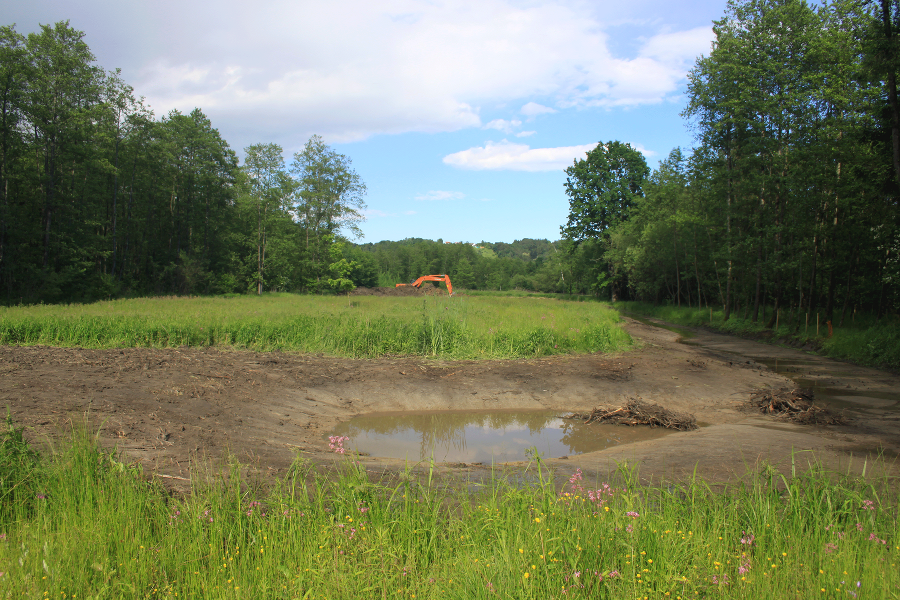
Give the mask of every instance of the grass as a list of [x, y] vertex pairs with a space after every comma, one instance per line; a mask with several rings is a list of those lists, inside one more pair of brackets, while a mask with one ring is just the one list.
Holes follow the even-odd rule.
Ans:
[[828, 336], [828, 326], [821, 322], [816, 332], [815, 314], [807, 327], [804, 314], [790, 322], [790, 315], [783, 312], [777, 326], [770, 329], [765, 328], [766, 321], [761, 318], [756, 323], [733, 314], [726, 322], [722, 310], [718, 309], [678, 307], [667, 305], [660, 306], [639, 302], [619, 302], [614, 304], [617, 310], [658, 318], [669, 323], [680, 325], [709, 327], [731, 334], [756, 337], [796, 345], [808, 345], [815, 348], [821, 354], [862, 365], [900, 370], [900, 323], [894, 318], [878, 320], [868, 316], [860, 316], [853, 322], [841, 327], [833, 327], [833, 335]]
[[855, 479], [827, 473], [816, 467], [782, 476], [768, 465], [748, 475], [744, 483], [717, 492], [698, 478], [680, 485], [642, 485], [633, 471], [623, 464], [608, 482], [586, 482], [579, 471], [560, 489], [537, 455], [513, 484], [498, 474], [475, 493], [438, 484], [426, 469], [376, 481], [349, 456], [337, 457], [337, 475], [298, 459], [277, 483], [266, 488], [243, 479], [235, 462], [210, 478], [195, 472], [193, 493], [179, 497], [169, 495], [137, 466], [123, 463], [117, 455], [100, 450], [84, 429], [50, 455], [36, 456], [9, 423], [0, 455], [0, 598], [397, 598], [522, 599], [585, 598], [897, 598], [900, 593], [900, 533], [896, 492], [883, 481]]
[[0, 308], [0, 344], [71, 346], [95, 348], [136, 347], [221, 346], [266, 351], [278, 350], [319, 353], [351, 357], [374, 357], [396, 355], [415, 355], [461, 359], [530, 357], [573, 352], [610, 352], [628, 347], [632, 340], [621, 327], [618, 313], [608, 307], [593, 303], [563, 302], [529, 302], [506, 298], [390, 297], [339, 297], [269, 294], [258, 296], [128, 299], [89, 304], [49, 305]]

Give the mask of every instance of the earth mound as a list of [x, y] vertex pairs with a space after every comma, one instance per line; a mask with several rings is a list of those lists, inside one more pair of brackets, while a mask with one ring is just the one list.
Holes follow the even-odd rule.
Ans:
[[398, 287], [378, 287], [374, 288], [358, 287], [355, 290], [351, 291], [351, 295], [360, 296], [391, 296], [400, 297], [430, 295], [428, 296], [441, 295], [446, 295], [446, 290], [440, 287], [434, 286], [427, 282], [419, 288], [410, 285], [406, 285]]

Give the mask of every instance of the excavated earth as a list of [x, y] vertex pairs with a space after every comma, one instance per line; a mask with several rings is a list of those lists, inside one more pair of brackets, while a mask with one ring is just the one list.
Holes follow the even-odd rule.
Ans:
[[[900, 444], [900, 407], [892, 395], [900, 392], [900, 376], [842, 363], [803, 352], [698, 330], [687, 345], [676, 333], [627, 318], [625, 327], [638, 343], [634, 349], [619, 354], [563, 356], [530, 360], [444, 361], [415, 358], [360, 360], [288, 353], [259, 353], [211, 348], [89, 350], [74, 348], [0, 346], [0, 406], [8, 406], [15, 424], [25, 426], [27, 437], [40, 446], [67, 435], [73, 423], [85, 421], [105, 446], [118, 448], [128, 460], [138, 462], [176, 487], [188, 487], [193, 467], [233, 455], [258, 475], [283, 473], [297, 453], [325, 466], [341, 458], [329, 452], [327, 437], [336, 424], [363, 413], [448, 410], [554, 410], [560, 413], [589, 412], [596, 406], [623, 404], [632, 396], [696, 416], [700, 429], [568, 457], [547, 457], [563, 476], [577, 468], [602, 476], [622, 462], [638, 464], [642, 479], [679, 479], [696, 472], [711, 481], [732, 480], [768, 461], [782, 469], [816, 460], [830, 468], [856, 471], [877, 468], [895, 475]], [[750, 411], [746, 404], [755, 390], [796, 385], [791, 380], [756, 361], [774, 358], [799, 366], [786, 369], [801, 384], [845, 390], [847, 426], [796, 425]], [[456, 463], [438, 466], [442, 474], [468, 477], [485, 476], [488, 466]], [[360, 458], [372, 473], [401, 469], [403, 461], [370, 456]]]

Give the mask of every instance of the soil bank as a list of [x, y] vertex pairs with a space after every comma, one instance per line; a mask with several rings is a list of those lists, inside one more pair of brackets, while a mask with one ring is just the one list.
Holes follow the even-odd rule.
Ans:
[[[561, 412], [587, 412], [599, 405], [624, 404], [628, 398], [639, 397], [679, 412], [694, 413], [703, 428], [570, 457], [546, 457], [563, 477], [578, 467], [602, 477], [620, 462], [638, 463], [642, 479], [681, 479], [695, 472], [710, 481], [730, 481], [766, 460], [787, 470], [793, 457], [801, 467], [814, 458], [831, 468], [858, 471], [881, 451], [883, 468], [895, 470], [900, 447], [900, 407], [893, 398], [900, 392], [900, 377], [788, 349], [697, 330], [690, 344], [679, 343], [677, 333], [626, 318], [626, 328], [637, 341], [636, 349], [613, 355], [577, 355], [513, 361], [444, 361], [413, 358], [362, 360], [284, 353], [258, 353], [210, 348], [89, 350], [73, 348], [0, 346], [0, 405], [9, 406], [15, 424], [26, 426], [26, 435], [38, 444], [63, 436], [70, 421], [87, 418], [105, 446], [118, 448], [129, 458], [177, 483], [186, 480], [195, 461], [218, 460], [230, 452], [259, 475], [282, 473], [297, 452], [314, 461], [328, 464], [340, 458], [329, 452], [327, 437], [336, 424], [362, 413], [410, 411], [550, 409]], [[847, 426], [808, 426], [788, 424], [747, 410], [744, 406], [753, 390], [796, 385], [782, 373], [829, 390], [846, 390], [842, 399], [831, 394], [850, 420]], [[403, 461], [372, 456], [360, 458], [373, 473], [403, 468]], [[466, 477], [484, 476], [485, 465], [446, 464], [439, 471]], [[761, 362], [778, 358], [783, 362], [778, 374]]]

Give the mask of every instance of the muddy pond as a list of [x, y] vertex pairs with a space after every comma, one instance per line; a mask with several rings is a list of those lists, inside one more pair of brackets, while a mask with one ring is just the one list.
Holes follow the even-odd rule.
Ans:
[[588, 424], [572, 419], [565, 419], [556, 411], [440, 411], [425, 413], [383, 413], [358, 416], [338, 425], [333, 431], [333, 435], [349, 437], [345, 449], [362, 454], [404, 459], [415, 461], [432, 459], [436, 462], [492, 463], [523, 460], [532, 449], [549, 458], [556, 458], [600, 450], [618, 445], [660, 438], [672, 432], [659, 428]]

